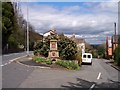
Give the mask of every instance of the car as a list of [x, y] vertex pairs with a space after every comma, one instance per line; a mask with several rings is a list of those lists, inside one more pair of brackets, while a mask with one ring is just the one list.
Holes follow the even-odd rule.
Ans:
[[88, 64], [92, 65], [92, 54], [90, 53], [83, 53], [82, 56], [82, 63], [90, 63]]

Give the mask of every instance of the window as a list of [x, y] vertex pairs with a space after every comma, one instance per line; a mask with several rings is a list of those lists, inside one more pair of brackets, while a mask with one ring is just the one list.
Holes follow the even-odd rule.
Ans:
[[86, 58], [86, 55], [83, 55], [83, 58]]
[[91, 55], [88, 55], [88, 58], [91, 58]]

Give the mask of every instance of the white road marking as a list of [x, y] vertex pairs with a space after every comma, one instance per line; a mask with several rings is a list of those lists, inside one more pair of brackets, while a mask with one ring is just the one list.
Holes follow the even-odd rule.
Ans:
[[95, 84], [93, 84], [90, 88], [89, 90], [93, 90], [91, 89], [94, 88]]
[[97, 78], [98, 79], [100, 79], [101, 73], [100, 71]]
[[0, 66], [4, 66], [11, 63], [16, 60], [27, 56], [28, 55], [25, 55], [20, 57], [10, 60], [8, 60], [10, 61], [6, 63], [2, 65], [0, 65]]
[[[97, 78], [97, 80], [100, 79], [101, 73], [100, 71]], [[89, 90], [93, 90], [91, 89], [95, 87], [95, 84], [93, 84], [90, 88]]]
[[9, 56], [13, 54], [9, 54], [7, 55], [2, 55], [5, 56]]
[[0, 65], [0, 66], [4, 66], [5, 65]]

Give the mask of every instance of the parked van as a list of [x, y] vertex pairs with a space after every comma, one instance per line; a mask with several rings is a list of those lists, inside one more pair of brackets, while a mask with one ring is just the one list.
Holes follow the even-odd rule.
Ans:
[[92, 65], [92, 54], [90, 53], [83, 53], [82, 56], [82, 63], [90, 63], [88, 64]]

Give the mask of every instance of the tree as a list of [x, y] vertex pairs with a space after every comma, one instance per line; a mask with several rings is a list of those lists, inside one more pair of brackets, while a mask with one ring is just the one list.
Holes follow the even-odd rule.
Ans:
[[98, 55], [101, 57], [99, 58], [104, 58], [105, 52], [105, 44], [102, 44], [98, 46], [97, 49]]
[[14, 20], [14, 10], [11, 2], [3, 2], [2, 5], [2, 48], [3, 50], [6, 46], [8, 42], [8, 39], [11, 34], [14, 30], [15, 23]]
[[[2, 45], [3, 53], [6, 53], [6, 48], [9, 52], [13, 50], [13, 52], [15, 52], [20, 50], [24, 50], [25, 49], [21, 49], [19, 46], [21, 45], [25, 47], [23, 48], [26, 48], [26, 32], [27, 22], [23, 17], [23, 16], [19, 11], [20, 8], [18, 9], [17, 3], [13, 2], [14, 3], [8, 2], [3, 2], [2, 5]], [[28, 25], [29, 29], [30, 35], [30, 50], [33, 50], [34, 42], [38, 42], [36, 41], [39, 40], [43, 37], [41, 35], [36, 32], [35, 31], [34, 27], [29, 23], [28, 22], [29, 27]]]

